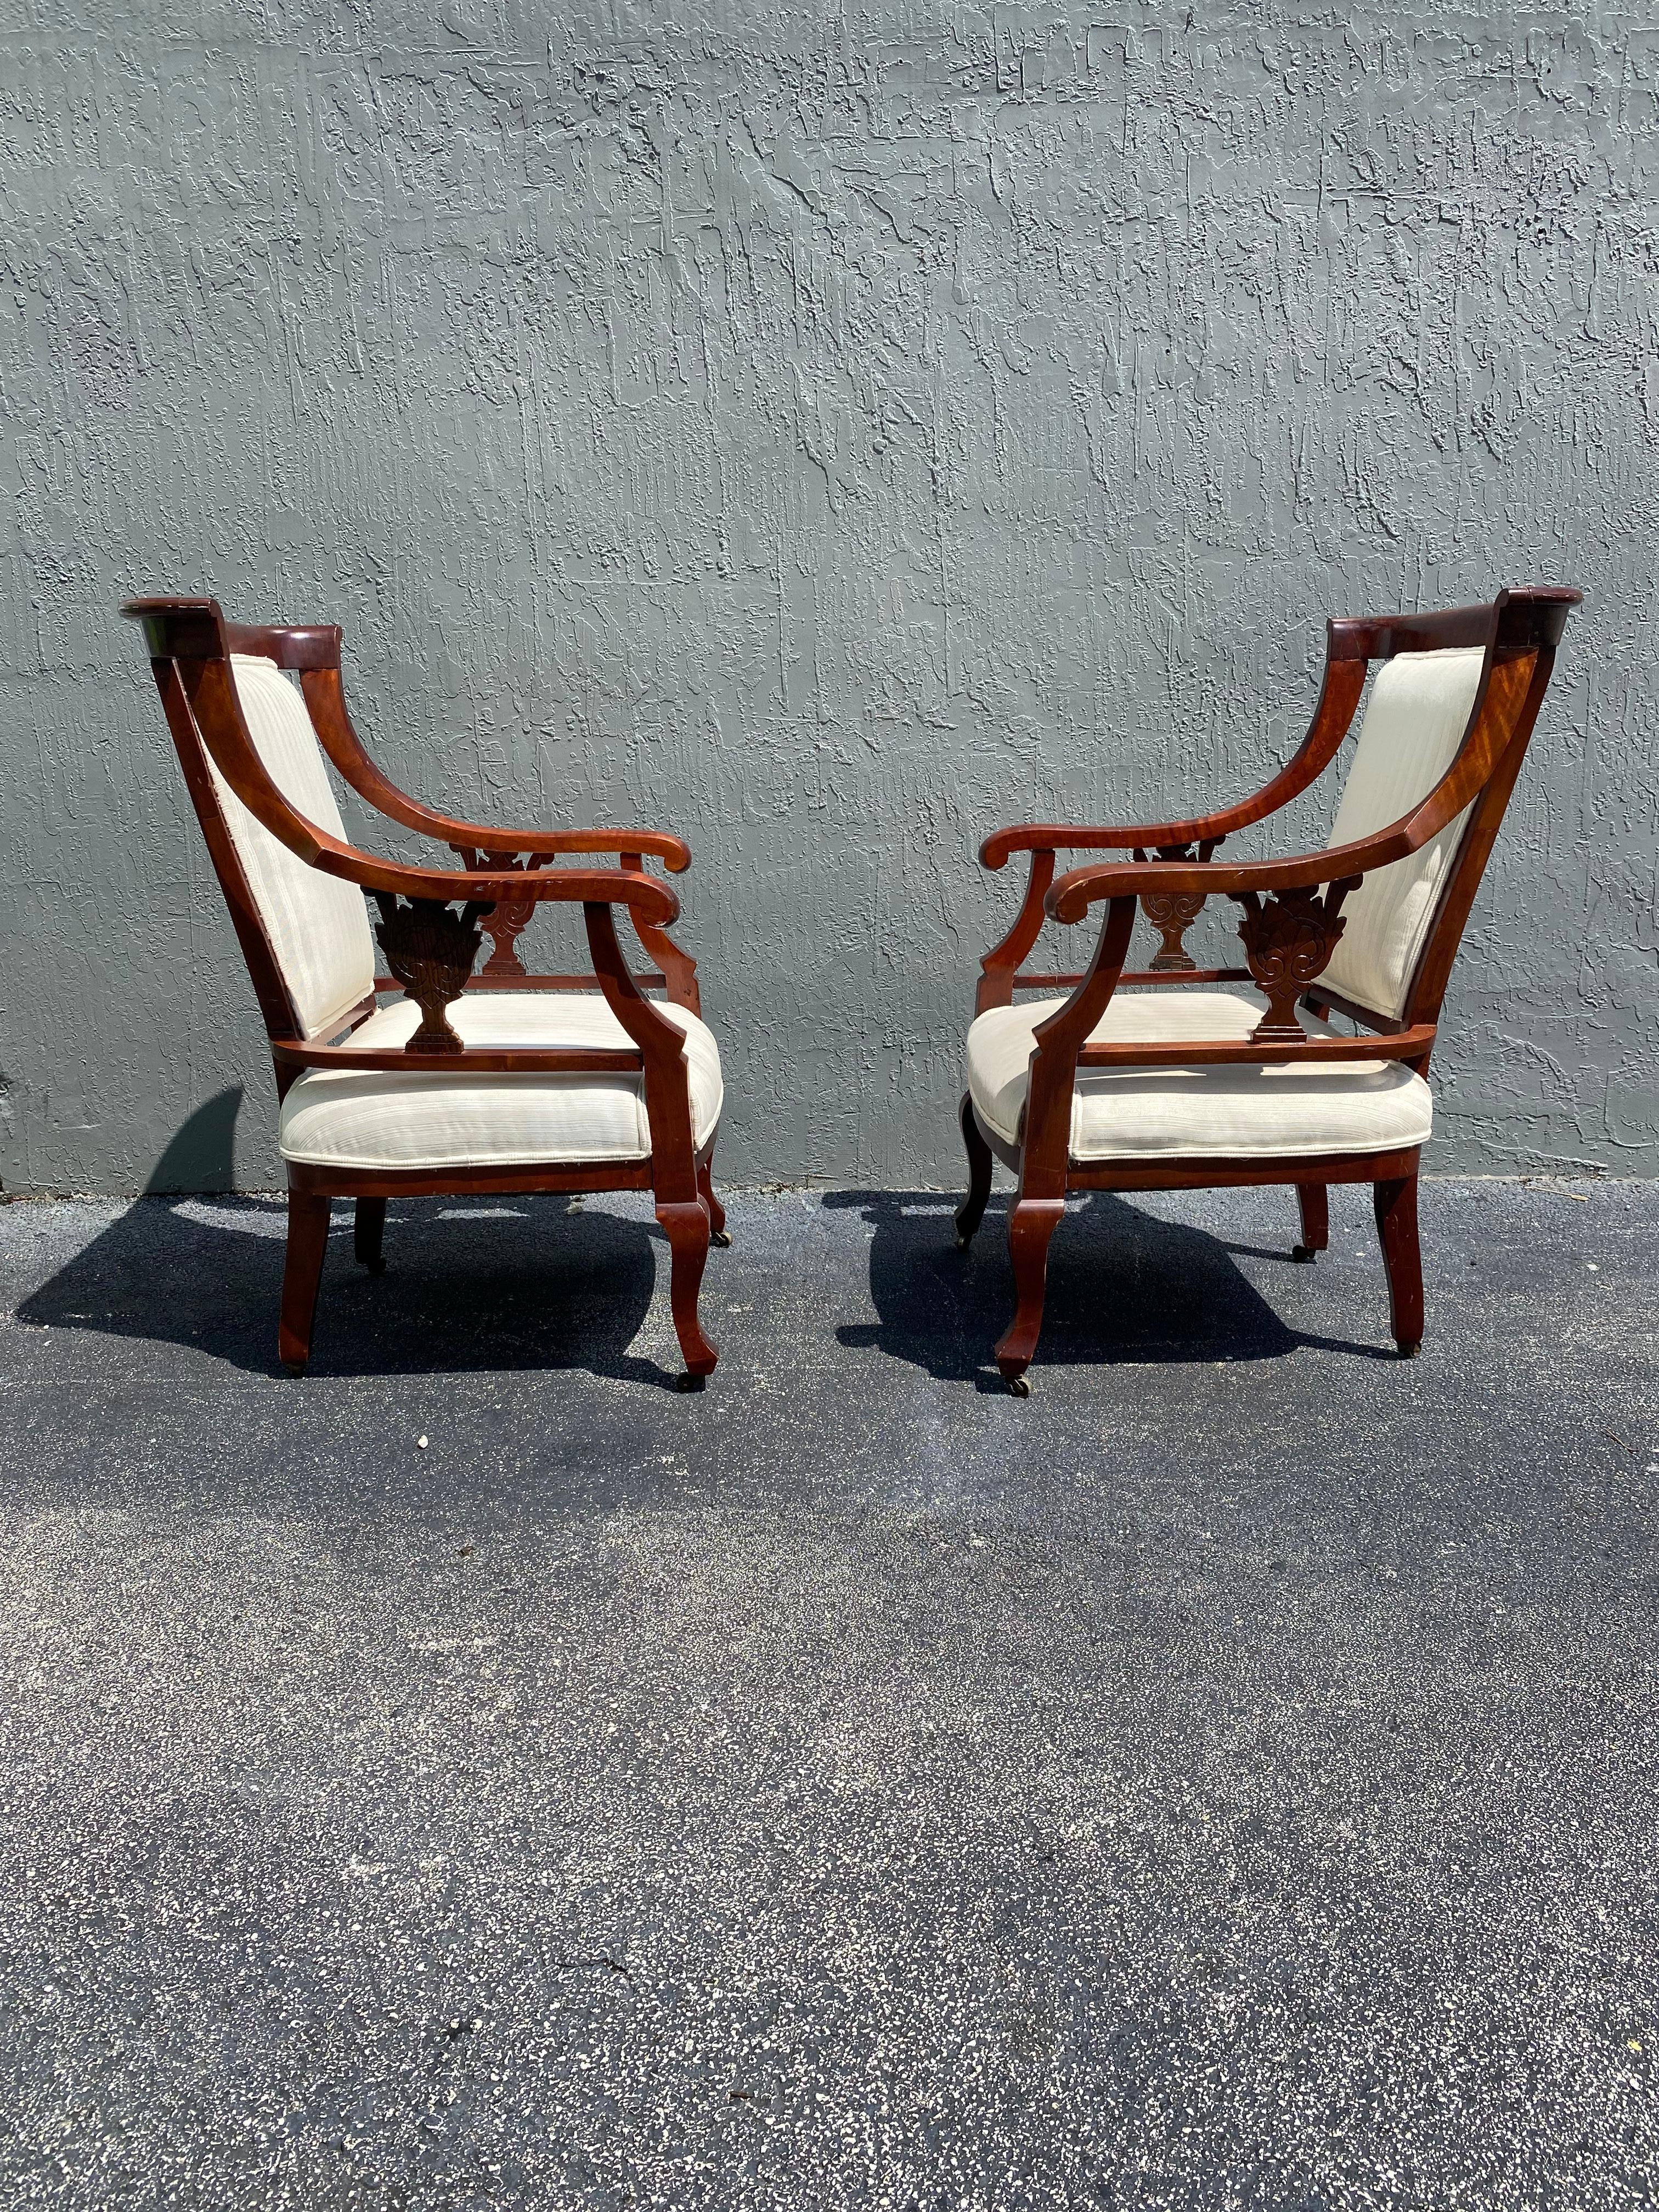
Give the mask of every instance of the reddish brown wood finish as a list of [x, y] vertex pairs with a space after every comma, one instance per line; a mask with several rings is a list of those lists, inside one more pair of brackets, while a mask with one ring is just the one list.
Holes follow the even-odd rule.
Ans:
[[[1304, 1260], [1328, 1244], [1328, 1184], [1370, 1182], [1390, 1290], [1392, 1333], [1403, 1356], [1416, 1352], [1424, 1329], [1416, 1204], [1419, 1152], [1285, 1158], [1079, 1164], [1069, 1159], [1070, 1115], [1076, 1069], [1397, 1059], [1425, 1072], [1451, 964], [1535, 723], [1576, 589], [1545, 586], [1502, 592], [1491, 605], [1429, 613], [1329, 622], [1323, 685], [1307, 737], [1291, 761], [1248, 800], [1189, 820], [1110, 829], [1039, 823], [997, 831], [983, 842], [981, 860], [994, 870], [1020, 850], [1031, 855], [1027, 890], [1012, 927], [982, 961], [975, 1011], [1010, 1005], [1017, 989], [1071, 988], [1072, 997], [1036, 1030], [1020, 1143], [1010, 1146], [980, 1122], [969, 1096], [961, 1106], [970, 1188], [957, 1218], [958, 1243], [966, 1247], [983, 1215], [995, 1157], [1021, 1178], [1008, 1226], [1018, 1308], [996, 1355], [1008, 1387], [1022, 1394], [1040, 1333], [1048, 1246], [1070, 1189], [1127, 1190], [1280, 1183], [1297, 1188]], [[1407, 816], [1370, 837], [1313, 853], [1250, 863], [1216, 860], [1215, 849], [1232, 832], [1272, 816], [1309, 786], [1332, 762], [1358, 708], [1370, 660], [1450, 646], [1482, 647], [1486, 657], [1468, 724], [1447, 775]], [[1468, 807], [1471, 812], [1398, 1020], [1322, 988], [1318, 981], [1341, 930], [1341, 899], [1368, 873], [1418, 850]], [[1270, 1001], [1253, 1038], [1171, 1045], [1087, 1042], [1119, 985], [1252, 980]], [[1248, 970], [1179, 968], [1186, 921], [1214, 895], [1241, 905]], [[1097, 903], [1105, 908], [1093, 962], [1080, 976], [1021, 974], [1046, 918], [1076, 924]], [[1358, 1038], [1308, 1036], [1294, 1010], [1298, 1002], [1352, 1018], [1369, 1033]], [[1149, 970], [1123, 965], [1137, 907], [1158, 926], [1164, 944]], [[1055, 879], [1060, 850], [1127, 850], [1132, 860], [1088, 864]]]
[[[662, 986], [672, 1001], [699, 1012], [696, 963], [668, 935], [679, 910], [673, 890], [646, 867], [650, 858], [678, 873], [690, 866], [690, 848], [674, 834], [649, 829], [518, 830], [480, 825], [441, 813], [399, 791], [376, 767], [353, 727], [343, 697], [338, 627], [229, 623], [211, 599], [134, 600], [122, 611], [143, 623], [168, 726], [256, 990], [273, 1052], [279, 1098], [307, 1067], [455, 1074], [612, 1072], [641, 1073], [653, 1152], [647, 1160], [376, 1173], [290, 1165], [289, 1242], [278, 1342], [281, 1363], [296, 1374], [306, 1367], [333, 1197], [356, 1200], [356, 1256], [379, 1273], [388, 1196], [651, 1189], [671, 1252], [671, 1306], [686, 1367], [681, 1387], [700, 1387], [719, 1357], [700, 1325], [697, 1297], [709, 1242], [730, 1243], [712, 1179], [713, 1138], [694, 1148], [684, 1034], [644, 993]], [[256, 817], [304, 861], [374, 893], [381, 908], [380, 942], [423, 1015], [405, 1048], [354, 1048], [349, 1038], [375, 1006], [368, 998], [340, 1024], [346, 1042], [307, 1040], [227, 828], [208, 760]], [[450, 846], [463, 869], [409, 867], [350, 845], [301, 816], [266, 775], [243, 720], [228, 660], [232, 653], [259, 654], [296, 673], [321, 744], [347, 782], [386, 817]], [[627, 1049], [468, 1048], [444, 1014], [464, 989], [601, 990], [631, 1042]], [[546, 901], [581, 904], [593, 967], [588, 973], [525, 974], [515, 942], [530, 917]], [[624, 911], [658, 970], [631, 973], [616, 938], [615, 911]], [[480, 921], [495, 946], [483, 976], [471, 975]], [[552, 866], [562, 858], [619, 854], [622, 866]]]

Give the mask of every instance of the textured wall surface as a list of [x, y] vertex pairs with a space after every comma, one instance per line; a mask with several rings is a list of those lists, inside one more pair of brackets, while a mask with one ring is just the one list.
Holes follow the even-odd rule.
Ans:
[[[394, 775], [437, 799], [506, 819], [665, 821], [694, 842], [684, 923], [729, 1066], [726, 1177], [899, 1183], [957, 1177], [957, 1052], [976, 961], [1018, 890], [973, 859], [986, 829], [1031, 813], [1119, 818], [1246, 790], [1297, 739], [1314, 698], [1324, 614], [1455, 602], [1541, 577], [1587, 590], [1448, 1004], [1437, 1167], [1659, 1166], [1656, 1058], [1655, 434], [1659, 426], [1659, 28], [1613, 0], [1540, 10], [1096, 6], [528, 5], [528, 0], [229, 0], [212, 8], [0, 0], [3, 405], [0, 1176], [13, 1189], [222, 1181], [273, 1183], [273, 1088], [253, 1003], [120, 599], [141, 588], [214, 589], [233, 613], [342, 620], [359, 720]], [[1323, 838], [1334, 795], [1298, 811], [1294, 834]]]

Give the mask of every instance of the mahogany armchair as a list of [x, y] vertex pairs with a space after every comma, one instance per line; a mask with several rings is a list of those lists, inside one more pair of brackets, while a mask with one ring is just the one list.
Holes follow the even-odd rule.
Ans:
[[[1427, 1071], [1449, 974], [1546, 691], [1576, 589], [1540, 587], [1503, 592], [1492, 605], [1419, 615], [1330, 621], [1323, 684], [1308, 735], [1295, 757], [1251, 799], [1191, 819], [1119, 829], [1035, 825], [998, 830], [981, 845], [981, 861], [997, 870], [1018, 851], [1031, 855], [1025, 897], [1012, 928], [982, 960], [960, 1115], [971, 1185], [957, 1218], [958, 1246], [967, 1249], [985, 1211], [995, 1158], [1019, 1177], [1007, 1227], [1018, 1309], [995, 1352], [1007, 1388], [1024, 1396], [1042, 1320], [1048, 1249], [1068, 1192], [1288, 1183], [1299, 1194], [1302, 1261], [1327, 1247], [1329, 1184], [1371, 1183], [1399, 1352], [1414, 1356], [1424, 1333], [1416, 1181], [1433, 1117]], [[1379, 665], [1327, 848], [1257, 862], [1216, 860], [1224, 839], [1278, 812], [1328, 767], [1352, 722], [1372, 660]], [[1184, 933], [1211, 895], [1237, 902], [1246, 966], [1199, 969], [1184, 948]], [[1104, 908], [1091, 963], [1081, 975], [1022, 974], [1046, 918], [1073, 925]], [[1126, 966], [1138, 909], [1158, 930], [1161, 947], [1145, 969]], [[1130, 860], [1091, 863], [1054, 878], [1058, 853], [1127, 851]], [[1070, 991], [1016, 1006], [1017, 990]], [[1208, 987], [1252, 984], [1266, 1003]], [[1348, 1018], [1363, 1034], [1339, 1035], [1326, 1017]]]
[[[333, 1198], [356, 1199], [356, 1256], [379, 1274], [387, 1198], [408, 1194], [650, 1189], [671, 1250], [671, 1308], [685, 1366], [679, 1387], [699, 1388], [718, 1359], [698, 1321], [698, 1291], [710, 1242], [729, 1243], [710, 1168], [723, 1097], [719, 1050], [701, 1015], [695, 963], [669, 937], [679, 902], [646, 859], [681, 872], [690, 860], [684, 841], [662, 830], [514, 830], [466, 823], [413, 800], [380, 775], [354, 731], [343, 699], [338, 627], [234, 624], [211, 599], [137, 599], [123, 611], [143, 624], [168, 726], [264, 1016], [275, 1063], [289, 1214], [277, 1352], [290, 1373], [306, 1368]], [[324, 758], [383, 816], [451, 847], [460, 867], [415, 867], [376, 856], [348, 842]], [[592, 969], [577, 974], [527, 974], [515, 941], [539, 905], [551, 900], [580, 904]], [[633, 970], [617, 935], [620, 912], [656, 967]], [[372, 939], [364, 892], [373, 895], [381, 917]], [[493, 948], [481, 971], [472, 972], [486, 933]], [[391, 975], [375, 975], [374, 937]], [[380, 1006], [375, 995], [400, 987], [405, 994]]]

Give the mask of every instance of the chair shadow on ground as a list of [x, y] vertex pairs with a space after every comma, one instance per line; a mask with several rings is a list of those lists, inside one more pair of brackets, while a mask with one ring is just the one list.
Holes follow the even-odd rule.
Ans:
[[[1224, 1241], [1202, 1229], [1158, 1218], [1114, 1194], [1094, 1192], [1073, 1200], [1051, 1243], [1039, 1366], [1272, 1359], [1307, 1346], [1369, 1358], [1394, 1358], [1394, 1348], [1310, 1334], [1289, 1327], [1237, 1264], [1240, 1256], [1284, 1261], [1289, 1275], [1297, 1231], [1296, 1201], [1290, 1192], [1283, 1250]], [[935, 1193], [826, 1193], [825, 1207], [860, 1210], [872, 1227], [869, 1284], [878, 1321], [840, 1328], [838, 1340], [851, 1349], [876, 1349], [920, 1366], [939, 1380], [973, 1380], [985, 1391], [1001, 1389], [992, 1349], [1012, 1318], [1015, 1295], [1006, 1249], [1007, 1199], [995, 1195], [968, 1254], [955, 1247], [954, 1198]]]
[[[336, 1202], [313, 1338], [310, 1375], [340, 1376], [472, 1370], [579, 1369], [673, 1389], [678, 1373], [629, 1351], [657, 1291], [656, 1247], [667, 1248], [654, 1222], [619, 1217], [561, 1195], [393, 1201], [387, 1208], [385, 1274], [374, 1278], [353, 1259], [353, 1204]], [[273, 1374], [287, 1223], [283, 1200], [224, 1194], [149, 1196], [135, 1202], [51, 1279], [23, 1297], [15, 1310], [21, 1322], [177, 1344], [249, 1371]]]

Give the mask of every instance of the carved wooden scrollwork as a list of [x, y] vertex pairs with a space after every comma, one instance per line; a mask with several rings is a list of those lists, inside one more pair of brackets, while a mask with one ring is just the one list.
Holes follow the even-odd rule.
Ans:
[[[1204, 893], [1153, 892], [1141, 895], [1139, 903], [1142, 911], [1161, 934], [1162, 947], [1150, 962], [1150, 973], [1191, 972], [1196, 964], [1184, 949], [1184, 934], [1206, 902]], [[1208, 860], [1221, 839], [1203, 842], [1196, 854], [1188, 844], [1161, 846], [1155, 849], [1156, 859], [1167, 861]], [[1138, 862], [1147, 856], [1138, 848], [1133, 855]]]
[[[535, 901], [526, 899], [499, 902], [486, 913], [483, 927], [492, 939], [492, 951], [481, 973], [489, 977], [522, 977], [527, 973], [516, 950], [516, 940], [534, 914]], [[477, 872], [527, 872], [547, 865], [546, 856], [531, 855], [521, 860], [516, 853], [495, 851], [454, 846], [465, 866]]]
[[1268, 1001], [1267, 1012], [1251, 1035], [1254, 1042], [1297, 1042], [1306, 1035], [1296, 1012], [1296, 1001], [1325, 969], [1346, 926], [1340, 911], [1346, 895], [1361, 879], [1354, 877], [1332, 882], [1322, 896], [1316, 886], [1290, 888], [1273, 893], [1265, 905], [1255, 890], [1232, 894], [1244, 910], [1238, 928], [1252, 975]]
[[464, 1043], [447, 1019], [446, 1008], [464, 992], [483, 939], [478, 917], [491, 911], [487, 904], [468, 902], [459, 915], [443, 902], [417, 899], [404, 902], [392, 893], [374, 893], [382, 919], [374, 931], [392, 975], [420, 1006], [422, 1019], [404, 1048], [411, 1053], [459, 1054]]

